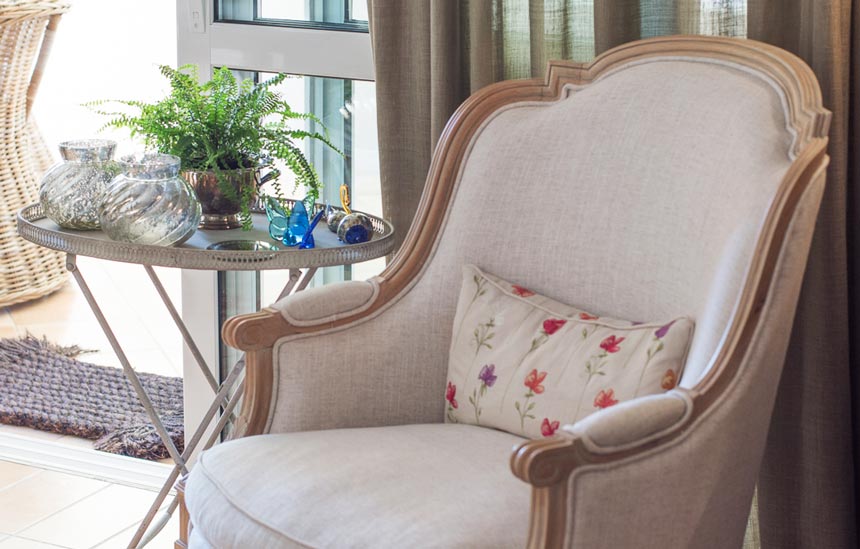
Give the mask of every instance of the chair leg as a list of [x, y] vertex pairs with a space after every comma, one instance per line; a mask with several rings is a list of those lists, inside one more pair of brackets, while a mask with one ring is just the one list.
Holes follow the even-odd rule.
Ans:
[[179, 538], [175, 541], [174, 548], [177, 549], [188, 549], [188, 540], [192, 526], [189, 519], [189, 515], [184, 501], [185, 489], [185, 477], [182, 477], [176, 485], [177, 494], [179, 502], [179, 523]]

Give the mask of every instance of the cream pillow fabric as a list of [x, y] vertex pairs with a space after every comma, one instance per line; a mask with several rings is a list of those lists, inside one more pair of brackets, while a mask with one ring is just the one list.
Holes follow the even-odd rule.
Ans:
[[457, 307], [450, 351], [446, 400], [446, 421], [492, 427], [531, 438], [553, 435], [561, 425], [573, 423], [599, 410], [636, 397], [664, 392], [674, 388], [682, 371], [694, 328], [694, 322], [686, 316], [664, 322], [639, 323], [600, 317], [553, 300], [485, 273], [472, 264], [463, 269], [463, 284]]

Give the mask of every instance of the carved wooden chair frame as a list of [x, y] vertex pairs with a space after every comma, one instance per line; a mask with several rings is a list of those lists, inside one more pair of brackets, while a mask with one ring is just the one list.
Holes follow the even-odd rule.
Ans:
[[[629, 43], [608, 51], [588, 64], [550, 61], [546, 80], [535, 79], [506, 81], [483, 88], [465, 101], [450, 119], [437, 145], [416, 217], [399, 253], [377, 279], [380, 288], [372, 304], [355, 313], [317, 326], [292, 326], [277, 310], [267, 308], [257, 313], [235, 317], [225, 322], [222, 333], [225, 343], [246, 353], [247, 375], [243, 405], [237, 427], [238, 437], [264, 433], [273, 397], [273, 347], [280, 338], [361, 322], [397, 299], [420, 274], [433, 249], [438, 234], [431, 220], [443, 218], [453, 194], [455, 182], [468, 145], [482, 122], [499, 109], [512, 103], [559, 100], [566, 85], [584, 86], [625, 65], [657, 57], [696, 57], [734, 64], [764, 75], [779, 89], [784, 98], [788, 127], [795, 135], [792, 152], [795, 158], [783, 179], [764, 223], [739, 303], [726, 336], [716, 352], [707, 374], [690, 392], [693, 408], [686, 420], [668, 432], [632, 448], [610, 453], [593, 453], [577, 437], [530, 440], [519, 446], [509, 458], [513, 474], [532, 485], [529, 548], [561, 548], [569, 534], [568, 477], [578, 468], [591, 464], [617, 461], [667, 445], [684, 434], [694, 421], [718, 400], [735, 375], [743, 355], [759, 323], [761, 308], [772, 282], [775, 265], [798, 201], [810, 184], [822, 182], [829, 159], [826, 152], [830, 113], [824, 109], [817, 80], [809, 67], [793, 55], [769, 45], [753, 41], [723, 38], [670, 36]], [[187, 515], [183, 508], [182, 540], [187, 540]]]

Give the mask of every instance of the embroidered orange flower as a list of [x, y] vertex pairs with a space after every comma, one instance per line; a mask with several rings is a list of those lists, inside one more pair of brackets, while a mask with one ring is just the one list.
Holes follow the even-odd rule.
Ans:
[[540, 394], [544, 392], [545, 388], [541, 384], [547, 376], [547, 372], [538, 372], [537, 369], [533, 369], [525, 378], [524, 385], [536, 394]]
[[579, 314], [579, 318], [582, 320], [586, 321], [590, 321], [599, 319], [599, 316], [595, 315], [592, 315], [588, 313], [583, 312]]
[[528, 289], [518, 285], [512, 285], [512, 289], [514, 293], [521, 297], [530, 297], [535, 295], [535, 293]]
[[662, 378], [661, 385], [662, 388], [667, 391], [672, 389], [676, 386], [677, 380], [676, 374], [672, 369], [667, 370]]
[[559, 421], [551, 421], [547, 418], [544, 418], [541, 427], [541, 432], [544, 437], [549, 437], [553, 435], [559, 427], [560, 425]]
[[620, 349], [620, 344], [625, 340], [624, 336], [619, 338], [614, 335], [610, 335], [603, 340], [600, 344], [600, 347], [608, 353], [617, 353]]
[[562, 319], [548, 319], [543, 322], [543, 329], [544, 333], [548, 336], [553, 334], [558, 331], [561, 327], [565, 325], [567, 321]]
[[458, 409], [458, 404], [455, 397], [456, 395], [456, 386], [449, 381], [447, 385], [446, 395], [446, 399], [454, 409]]
[[612, 406], [620, 402], [614, 398], [614, 389], [609, 389], [607, 390], [601, 390], [596, 396], [594, 400], [594, 407], [602, 409]]

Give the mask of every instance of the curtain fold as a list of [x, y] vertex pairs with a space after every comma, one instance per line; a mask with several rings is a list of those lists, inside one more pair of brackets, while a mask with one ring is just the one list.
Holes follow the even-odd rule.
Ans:
[[749, 0], [748, 36], [782, 47], [800, 56], [814, 69], [822, 89], [825, 106], [833, 112], [829, 150], [831, 160], [826, 191], [822, 203], [775, 408], [759, 482], [759, 516], [762, 547], [811, 547], [832, 548], [857, 546], [853, 448], [851, 376], [849, 352], [849, 327], [847, 219], [848, 159], [852, 153], [848, 130], [850, 113], [856, 113], [849, 90], [850, 68], [859, 58], [852, 59], [851, 32], [852, 2], [848, 0]]
[[452, 112], [469, 94], [490, 83], [513, 78], [543, 77], [547, 60], [559, 58], [585, 62], [612, 47], [636, 39], [673, 33], [747, 36], [783, 47], [805, 59], [818, 75], [826, 107], [834, 113], [830, 137], [831, 164], [788, 355], [777, 398], [760, 479], [758, 497], [761, 547], [841, 548], [857, 546], [857, 518], [860, 475], [854, 475], [860, 450], [860, 289], [860, 146], [855, 133], [860, 126], [860, 111], [855, 90], [860, 90], [859, 0], [465, 0], [458, 2], [443, 0], [368, 0], [377, 76], [381, 174], [385, 215], [393, 221], [402, 241], [418, 204], [435, 144]]

